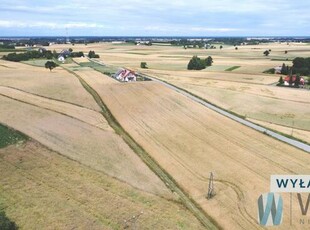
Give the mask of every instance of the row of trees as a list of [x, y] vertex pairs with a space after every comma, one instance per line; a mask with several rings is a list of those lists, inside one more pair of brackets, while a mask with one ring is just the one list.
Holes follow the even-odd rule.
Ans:
[[41, 52], [37, 51], [26, 51], [28, 52], [20, 53], [9, 53], [8, 55], [4, 55], [3, 58], [5, 60], [13, 61], [15, 62], [26, 61], [32, 59], [44, 58], [48, 59], [52, 59], [53, 57], [53, 53], [50, 51]]
[[204, 69], [208, 66], [211, 66], [213, 62], [213, 60], [211, 56], [209, 56], [205, 59], [202, 59], [197, 56], [193, 56], [191, 60], [189, 62], [187, 68], [189, 70], [199, 70]]
[[[43, 50], [43, 49], [39, 51], [29, 51], [21, 53], [16, 53], [16, 52], [7, 54], [9, 55], [3, 55], [3, 59], [10, 61], [18, 62], [22, 61], [26, 61], [32, 59], [38, 59], [42, 58], [51, 59], [56, 58], [60, 55], [54, 50], [53, 52], [49, 50]], [[74, 52], [70, 51], [72, 52], [67, 56], [70, 57], [83, 57], [84, 55], [84, 53], [80, 51], [81, 52]], [[95, 57], [99, 57], [99, 55], [95, 55]]]
[[5, 44], [7, 43], [3, 44], [0, 44], [0, 49], [15, 49], [15, 46], [10, 44]]

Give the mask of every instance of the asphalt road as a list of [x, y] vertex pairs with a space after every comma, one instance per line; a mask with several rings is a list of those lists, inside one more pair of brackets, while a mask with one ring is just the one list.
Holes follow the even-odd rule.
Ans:
[[156, 82], [157, 82], [164, 85], [169, 88], [187, 97], [194, 101], [203, 105], [223, 115], [240, 123], [256, 130], [263, 133], [273, 137], [281, 141], [291, 145], [307, 152], [310, 153], [310, 146], [306, 144], [296, 140], [291, 139], [282, 135], [265, 128], [262, 127], [251, 122], [241, 118], [237, 116], [227, 112], [199, 98], [194, 96], [187, 92], [172, 85], [158, 79], [148, 76], [147, 77], [149, 78]]

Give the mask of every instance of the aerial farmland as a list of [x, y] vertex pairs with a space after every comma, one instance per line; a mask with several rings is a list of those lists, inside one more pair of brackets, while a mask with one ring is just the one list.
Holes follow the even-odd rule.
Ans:
[[[268, 191], [270, 175], [298, 174], [305, 175], [310, 171], [309, 143], [310, 139], [310, 96], [308, 87], [290, 88], [277, 86], [281, 74], [268, 73], [269, 69], [283, 65], [291, 65], [293, 58], [310, 56], [309, 44], [303, 43], [289, 43], [274, 42], [252, 45], [233, 46], [216, 44], [214, 49], [185, 48], [181, 46], [155, 44], [151, 46], [128, 43], [101, 42], [90, 44], [53, 44], [46, 49], [57, 52], [68, 49], [84, 52], [85, 57], [71, 58], [59, 63], [51, 72], [44, 67], [45, 59], [16, 62], [0, 59], [0, 121], [3, 135], [13, 136], [0, 150], [0, 170], [4, 173], [0, 180], [0, 205], [5, 207], [6, 215], [22, 229], [32, 229], [39, 225], [45, 228], [67, 229], [71, 228], [112, 229], [133, 228], [152, 229], [262, 229], [257, 223], [257, 199], [261, 193]], [[240, 123], [192, 99], [197, 98], [239, 118], [298, 142], [306, 147], [302, 149]], [[213, 62], [211, 66], [199, 71], [187, 69], [188, 62], [195, 55], [204, 58], [212, 56]], [[113, 78], [113, 74], [123, 68], [145, 77], [145, 81], [124, 82]], [[278, 229], [286, 229], [290, 224], [289, 218], [299, 218], [299, 206], [292, 206], [292, 213], [283, 212], [283, 224]], [[211, 199], [207, 199], [211, 171], [213, 176]], [[96, 58], [86, 57], [90, 49], [100, 56]], [[272, 50], [268, 56], [262, 54], [266, 50]], [[289, 194], [284, 194], [282, 199], [289, 199]], [[294, 229], [302, 229], [299, 225], [295, 223]], [[284, 208], [289, 209], [289, 203], [284, 203]], [[148, 67], [140, 68], [143, 61]], [[298, 202], [294, 195], [293, 202]]]

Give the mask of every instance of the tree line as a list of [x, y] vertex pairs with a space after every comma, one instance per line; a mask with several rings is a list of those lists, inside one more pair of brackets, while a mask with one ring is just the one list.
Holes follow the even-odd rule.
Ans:
[[50, 51], [43, 52], [35, 51], [28, 51], [23, 53], [19, 53], [13, 52], [15, 53], [9, 53], [8, 55], [4, 55], [3, 58], [5, 60], [17, 62], [30, 60], [31, 59], [37, 59], [41, 58], [52, 59], [53, 57], [53, 53]]
[[[34, 51], [29, 51], [21, 53], [15, 53], [17, 52], [11, 53], [7, 54], [9, 55], [4, 55], [2, 58], [5, 60], [17, 62], [30, 60], [31, 59], [39, 59], [43, 58], [50, 59], [56, 58], [61, 54], [59, 53], [58, 53], [54, 50], [53, 52], [49, 50], [43, 50], [39, 51], [33, 50]], [[81, 52], [71, 52], [69, 56], [70, 57], [80, 57], [84, 56], [84, 53], [80, 51]]]

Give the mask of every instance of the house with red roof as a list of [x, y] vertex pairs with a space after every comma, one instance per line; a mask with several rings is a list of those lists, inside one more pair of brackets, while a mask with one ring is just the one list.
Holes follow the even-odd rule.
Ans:
[[[284, 79], [284, 85], [289, 86], [290, 84], [289, 85], [290, 81], [290, 76], [286, 76]], [[302, 77], [300, 77], [299, 87], [300, 86], [304, 86], [305, 82], [304, 78]], [[296, 75], [292, 75], [292, 86], [295, 86], [296, 77], [297, 77]]]
[[127, 69], [120, 69], [119, 71], [115, 73], [114, 77], [118, 80], [123, 82], [136, 81], [137, 77], [135, 72], [131, 70]]

